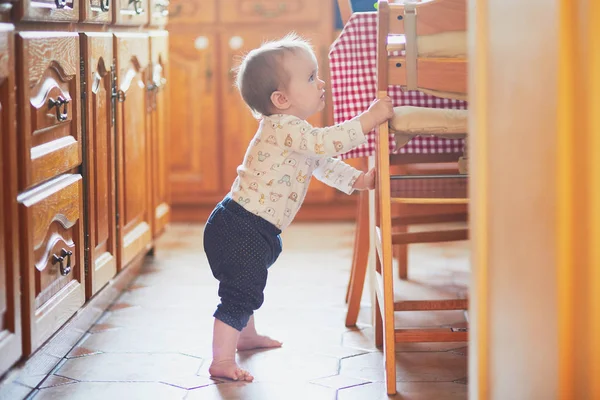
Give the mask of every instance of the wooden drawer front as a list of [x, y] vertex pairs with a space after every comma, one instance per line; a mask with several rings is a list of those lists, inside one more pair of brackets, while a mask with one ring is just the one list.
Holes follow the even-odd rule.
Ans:
[[175, 27], [179, 24], [184, 23], [191, 23], [195, 24], [200, 23], [210, 23], [216, 21], [216, 8], [215, 1], [223, 1], [221, 0], [205, 0], [201, 1], [193, 0], [170, 0], [169, 9], [169, 21], [170, 27]]
[[25, 21], [51, 21], [55, 22], [68, 21], [79, 21], [79, 0], [22, 0], [17, 3], [17, 19]]
[[231, 23], [282, 22], [318, 22], [320, 18], [319, 8], [325, 5], [315, 0], [219, 0], [219, 17], [222, 22]]
[[18, 35], [18, 70], [22, 71], [21, 78], [18, 84], [18, 107], [22, 108], [19, 130], [20, 170], [19, 187], [21, 191], [54, 177], [79, 165], [81, 161], [80, 94], [79, 38], [77, 33], [33, 32], [23, 32]]
[[81, 214], [82, 206], [82, 177], [78, 174], [68, 174], [59, 177], [19, 196], [18, 200], [22, 232], [21, 237], [22, 275], [24, 279], [24, 299], [25, 319], [30, 325], [29, 337], [25, 339], [26, 351], [33, 351], [38, 347], [75, 313], [84, 302], [83, 235]]
[[148, 23], [148, 12], [149, 0], [113, 0], [114, 8], [114, 23], [118, 25], [144, 25]]
[[118, 99], [116, 109], [118, 188], [120, 251], [118, 265], [122, 268], [150, 246], [152, 237], [151, 222], [150, 147], [147, 123], [147, 96], [146, 88], [150, 54], [148, 35], [143, 33], [115, 33], [115, 45]]
[[149, 0], [150, 13], [149, 11], [150, 18], [149, 25], [155, 27], [163, 27], [167, 24], [168, 20], [170, 0]]
[[112, 22], [113, 16], [112, 8], [114, 7], [113, 1], [109, 0], [81, 0], [81, 22], [97, 23], [101, 23], [106, 24]]

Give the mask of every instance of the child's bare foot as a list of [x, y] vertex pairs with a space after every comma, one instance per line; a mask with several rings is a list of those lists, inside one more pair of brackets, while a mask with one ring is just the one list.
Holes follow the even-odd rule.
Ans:
[[239, 339], [237, 345], [237, 350], [239, 351], [255, 349], [264, 348], [276, 348], [282, 346], [282, 342], [269, 338], [271, 337], [256, 334], [254, 335], [246, 335], [242, 334]]
[[254, 378], [249, 372], [245, 370], [240, 368], [234, 360], [228, 360], [214, 361], [214, 359], [209, 368], [209, 372], [212, 377], [228, 378], [237, 381], [243, 381], [252, 382]]

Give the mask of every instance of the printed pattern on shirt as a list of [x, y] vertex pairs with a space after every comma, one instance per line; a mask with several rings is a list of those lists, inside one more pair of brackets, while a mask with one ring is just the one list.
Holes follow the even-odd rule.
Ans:
[[348, 194], [352, 193], [354, 184], [361, 172], [338, 159], [333, 158], [363, 143], [366, 139], [358, 118], [332, 127], [316, 128], [305, 121], [293, 116], [280, 114], [262, 118], [257, 132], [247, 150], [242, 164], [237, 169], [238, 175], [232, 186], [230, 194], [233, 199], [249, 211], [264, 218], [280, 229], [287, 227], [296, 215], [304, 200], [312, 175], [324, 183]]

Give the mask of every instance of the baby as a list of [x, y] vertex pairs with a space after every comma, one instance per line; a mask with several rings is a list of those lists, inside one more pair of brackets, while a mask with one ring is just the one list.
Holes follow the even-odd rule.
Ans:
[[319, 78], [317, 60], [311, 47], [304, 39], [292, 34], [280, 40], [267, 43], [249, 52], [240, 65], [237, 77], [237, 85], [245, 102], [260, 122], [256, 133], [247, 150], [242, 164], [237, 169], [237, 176], [230, 191], [211, 213], [204, 230], [204, 248], [214, 277], [220, 282], [218, 291], [221, 301], [214, 314], [213, 347], [213, 359], [209, 371], [212, 376], [252, 382], [253, 376], [238, 366], [235, 359], [236, 350], [279, 347], [282, 343], [257, 333], [253, 313], [261, 306], [269, 268], [277, 259], [282, 249], [281, 232], [291, 223], [303, 202], [312, 176], [329, 185], [349, 194], [356, 190], [374, 189], [375, 183], [375, 170], [364, 173], [333, 157], [340, 155], [366, 142], [365, 134], [392, 117], [393, 111], [391, 99], [387, 98], [375, 101], [368, 110], [351, 120], [331, 127], [315, 128], [305, 121], [312, 115], [322, 110], [325, 104], [325, 83]]

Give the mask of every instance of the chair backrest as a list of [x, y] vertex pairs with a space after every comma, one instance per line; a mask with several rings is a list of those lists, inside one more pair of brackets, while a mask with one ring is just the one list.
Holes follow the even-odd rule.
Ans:
[[351, 0], [337, 0], [338, 5], [340, 12], [342, 23], [345, 25], [348, 21], [353, 12], [352, 3], [351, 5]]

